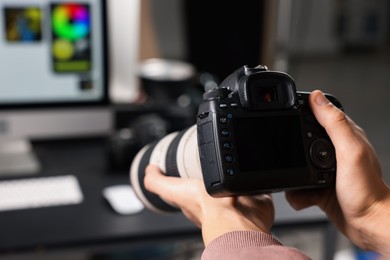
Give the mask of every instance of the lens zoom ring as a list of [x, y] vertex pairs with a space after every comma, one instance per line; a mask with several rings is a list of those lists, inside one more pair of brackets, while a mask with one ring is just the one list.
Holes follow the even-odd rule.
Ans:
[[172, 141], [167, 151], [166, 160], [166, 175], [169, 176], [180, 177], [180, 174], [177, 165], [177, 150], [180, 142], [183, 136], [188, 129], [186, 129], [177, 134], [177, 135]]
[[149, 192], [145, 187], [144, 182], [145, 174], [145, 170], [148, 165], [149, 164], [151, 155], [154, 149], [158, 142], [154, 142], [150, 146], [145, 152], [141, 159], [139, 164], [138, 175], [139, 184], [143, 194], [148, 201], [155, 207], [163, 211], [168, 212], [176, 212], [180, 210], [168, 204], [164, 201], [158, 196], [153, 193]]

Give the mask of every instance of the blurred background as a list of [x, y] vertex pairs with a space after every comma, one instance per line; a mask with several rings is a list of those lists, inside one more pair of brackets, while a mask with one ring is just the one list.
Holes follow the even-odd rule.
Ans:
[[141, 28], [149, 27], [141, 30], [140, 61], [156, 57], [184, 61], [193, 65], [198, 72], [206, 72], [213, 75], [217, 83], [235, 69], [244, 64], [251, 65], [264, 64], [273, 69], [287, 72], [294, 78], [298, 90], [310, 91], [318, 88], [339, 98], [348, 114], [366, 130], [382, 161], [385, 180], [390, 181], [389, 164], [389, 145], [387, 135], [390, 125], [389, 120], [382, 116], [388, 109], [389, 85], [390, 77], [389, 72], [389, 29], [390, 23], [389, 16], [390, 4], [384, 0], [365, 1], [357, 0], [311, 1], [307, 0], [251, 1], [224, 3], [223, 10], [219, 3], [210, 3], [206, 1], [191, 1], [167, 0], [163, 2], [155, 0], [142, 1], [143, 11], [149, 15], [141, 15]]
[[[390, 2], [386, 0], [240, 0], [225, 1], [187, 0], [111, 0], [108, 9], [109, 39], [110, 100], [115, 107], [114, 127], [108, 153], [113, 168], [123, 170], [129, 167], [129, 154], [134, 154], [136, 149], [174, 129], [179, 129], [194, 123], [194, 116], [204, 88], [211, 88], [240, 66], [264, 64], [270, 69], [287, 72], [295, 79], [297, 90], [306, 91], [319, 89], [332, 94], [340, 100], [347, 114], [366, 131], [380, 158], [385, 181], [390, 184], [390, 118], [386, 115], [390, 108]], [[147, 244], [124, 250], [94, 255], [94, 259], [199, 259], [203, 247], [199, 238], [182, 243], [162, 243], [156, 252], [176, 251], [167, 258], [155, 256], [149, 258], [144, 255], [150, 248]], [[294, 227], [278, 231], [274, 234], [286, 245], [297, 247], [314, 259], [322, 259], [324, 239], [321, 228], [304, 230]], [[358, 259], [355, 248], [343, 235], [336, 233], [333, 238], [337, 241], [335, 259]], [[85, 252], [55, 255], [56, 259], [85, 259]], [[135, 139], [128, 138], [133, 132], [140, 133], [144, 126], [157, 126], [151, 131], [135, 137], [143, 143], [134, 145]], [[130, 124], [127, 119], [146, 113], [153, 115], [139, 118]], [[3, 259], [22, 259], [24, 256], [10, 256]], [[130, 2], [135, 3], [130, 11]], [[49, 254], [47, 260], [55, 257]], [[127, 26], [121, 25], [126, 20]], [[38, 259], [46, 259], [44, 255]]]

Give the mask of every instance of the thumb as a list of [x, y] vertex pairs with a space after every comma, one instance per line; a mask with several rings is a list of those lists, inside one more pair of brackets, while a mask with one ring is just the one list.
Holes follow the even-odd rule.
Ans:
[[332, 142], [335, 147], [336, 151], [342, 152], [342, 153], [346, 150], [350, 150], [352, 144], [356, 143], [356, 134], [351, 124], [349, 119], [344, 112], [330, 102], [324, 95], [321, 91], [317, 90], [311, 93], [309, 99], [310, 104], [313, 112], [316, 118], [320, 124], [324, 127]]

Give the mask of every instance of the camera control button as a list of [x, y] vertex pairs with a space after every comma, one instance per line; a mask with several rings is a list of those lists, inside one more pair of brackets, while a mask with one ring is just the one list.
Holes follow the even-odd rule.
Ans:
[[332, 176], [335, 176], [330, 172], [319, 172], [318, 175], [318, 183], [321, 184], [331, 183], [332, 181]]
[[235, 171], [231, 168], [229, 168], [226, 170], [226, 174], [230, 176], [234, 176], [235, 175]]
[[227, 108], [227, 104], [226, 103], [223, 103], [219, 104], [219, 107], [222, 109], [226, 109]]
[[197, 116], [199, 119], [203, 119], [208, 117], [209, 113], [207, 112], [203, 113], [202, 113]]
[[234, 162], [234, 158], [231, 154], [227, 154], [226, 156], [225, 154], [225, 162], [229, 163], [233, 163]]
[[224, 142], [223, 145], [222, 144], [224, 150], [229, 150], [233, 147], [232, 146], [230, 142]]
[[220, 123], [225, 124], [229, 123], [228, 122], [228, 118], [225, 116], [221, 116], [219, 119]]
[[224, 129], [221, 130], [221, 133], [223, 137], [229, 137], [230, 135], [231, 134], [229, 129], [224, 128]]
[[311, 144], [310, 151], [310, 156], [313, 163], [317, 168], [324, 169], [329, 169], [335, 166], [336, 162], [334, 149], [330, 142], [324, 139], [319, 139], [315, 141]]

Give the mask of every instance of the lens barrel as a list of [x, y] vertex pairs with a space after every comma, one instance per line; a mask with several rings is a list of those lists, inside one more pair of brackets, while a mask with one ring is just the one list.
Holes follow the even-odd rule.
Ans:
[[152, 143], [142, 148], [134, 158], [130, 170], [130, 177], [131, 183], [136, 194], [146, 207], [151, 210], [160, 213], [175, 212], [179, 210], [165, 201], [158, 196], [148, 191], [144, 185], [145, 171], [146, 167], [150, 164], [156, 165], [162, 172], [168, 176], [187, 178], [202, 178], [200, 162], [198, 152], [196, 124], [188, 129], [178, 132], [171, 133], [158, 141]]

